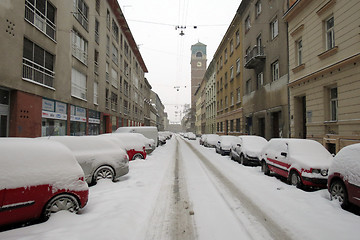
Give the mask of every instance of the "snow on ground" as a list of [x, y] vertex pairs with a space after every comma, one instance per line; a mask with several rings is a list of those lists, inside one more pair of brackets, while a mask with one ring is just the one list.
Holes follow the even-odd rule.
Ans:
[[[223, 180], [213, 174], [214, 170], [208, 169], [210, 164], [248, 198], [267, 216], [268, 220], [282, 227], [284, 232], [293, 239], [357, 239], [360, 234], [360, 217], [350, 212], [342, 210], [336, 202], [330, 201], [327, 190], [308, 192], [300, 190], [283, 182], [276, 178], [263, 175], [258, 167], [245, 167], [233, 161], [227, 156], [216, 154], [214, 149], [206, 148], [199, 145], [198, 140], [194, 141], [182, 140], [178, 137], [173, 137], [164, 145], [159, 147], [144, 160], [130, 161], [130, 172], [115, 183], [108, 181], [100, 181], [97, 185], [90, 187], [89, 201], [86, 207], [77, 215], [66, 212], [60, 212], [53, 215], [47, 222], [0, 232], [0, 239], [5, 240], [72, 239], [149, 239], [158, 229], [154, 229], [157, 223], [152, 220], [162, 218], [154, 218], [155, 209], [162, 205], [167, 205], [166, 201], [173, 201], [171, 197], [162, 197], [164, 190], [169, 191], [174, 184], [174, 170], [176, 155], [177, 138], [179, 143], [179, 154], [178, 159], [180, 172], [179, 181], [186, 185], [189, 205], [186, 209], [195, 213], [192, 215], [196, 239], [269, 239], [269, 235], [261, 225], [264, 219], [256, 219], [245, 207], [245, 203], [241, 203], [222, 187]], [[188, 142], [201, 153], [209, 164], [199, 159], [184, 141]], [[172, 214], [170, 209], [166, 214]], [[170, 221], [165, 216], [164, 221]]]

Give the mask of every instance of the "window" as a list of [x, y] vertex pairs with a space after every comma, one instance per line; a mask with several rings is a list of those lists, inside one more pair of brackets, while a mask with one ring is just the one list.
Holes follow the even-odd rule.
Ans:
[[220, 69], [223, 65], [222, 56], [220, 56]]
[[240, 132], [240, 118], [237, 118], [236, 121], [236, 132]]
[[256, 16], [258, 17], [260, 15], [261, 11], [261, 3], [259, 0], [257, 3], [256, 1], [255, 8]]
[[239, 74], [240, 72], [240, 58], [238, 58], [236, 62], [236, 74]]
[[338, 93], [337, 88], [331, 88], [330, 91], [330, 115], [331, 113], [330, 120], [333, 121], [337, 121], [338, 109]]
[[106, 22], [107, 28], [110, 29], [110, 12], [107, 8]]
[[278, 36], [278, 21], [279, 20], [275, 19], [270, 23], [271, 33], [271, 39], [273, 39]]
[[118, 50], [114, 44], [112, 44], [112, 60], [117, 66], [118, 64]]
[[275, 62], [271, 64], [272, 77], [272, 81], [275, 81], [279, 79], [279, 63], [280, 62], [276, 61]]
[[73, 14], [74, 16], [83, 27], [87, 30], [88, 30], [88, 9], [89, 9], [87, 5], [84, 0], [74, 0], [74, 12]]
[[75, 30], [73, 30], [72, 33], [72, 55], [78, 59], [80, 61], [85, 64], [87, 64], [87, 58], [88, 42]]
[[111, 110], [113, 111], [117, 111], [117, 94], [112, 92], [111, 93]]
[[202, 53], [201, 52], [197, 52], [196, 54], [196, 58], [202, 58]]
[[30, 80], [50, 87], [54, 87], [54, 78], [55, 74], [53, 70], [54, 70], [54, 55], [53, 55], [31, 41], [25, 38], [24, 37], [23, 54], [23, 79]]
[[237, 103], [240, 103], [241, 101], [240, 88], [237, 88]]
[[96, 0], [96, 8], [95, 8], [97, 13], [100, 14], [100, 0]]
[[112, 31], [114, 38], [115, 36], [116, 42], [119, 42], [119, 29], [114, 19], [112, 21]]
[[110, 79], [109, 72], [109, 67], [110, 69], [109, 65], [110, 66], [108, 62], [106, 62], [106, 82], [109, 82], [109, 77]]
[[230, 132], [234, 132], [234, 120], [230, 120]]
[[238, 29], [236, 32], [236, 46], [240, 45], [240, 34]]
[[87, 84], [86, 75], [85, 75], [73, 68], [72, 70], [71, 87], [71, 95], [75, 97], [77, 97], [81, 99], [86, 100], [86, 94], [87, 90], [86, 85]]
[[234, 50], [233, 38], [232, 40], [231, 38], [230, 45], [230, 54], [233, 54]]
[[112, 67], [111, 71], [112, 70], [111, 74], [112, 78], [111, 84], [116, 88], [118, 88], [118, 72], [114, 69]]
[[332, 17], [327, 20], [326, 20], [325, 24], [326, 30], [326, 50], [327, 50], [331, 49], [335, 47], [334, 27], [334, 17]]
[[97, 76], [99, 73], [99, 53], [95, 48], [94, 57], [94, 72]]
[[229, 107], [228, 106], [228, 96], [225, 96], [225, 108]]
[[259, 89], [263, 84], [263, 72], [261, 72], [257, 74], [257, 88]]
[[230, 103], [232, 107], [234, 104], [234, 95], [232, 91], [230, 94]]
[[45, 0], [26, 0], [25, 3], [25, 19], [28, 21], [45, 34], [52, 39], [55, 40], [56, 26], [55, 21], [56, 9], [49, 1]]
[[245, 87], [246, 91], [246, 94], [250, 94], [251, 92], [251, 79], [250, 79], [246, 81], [246, 87], [245, 85], [246, 89]]
[[249, 31], [251, 26], [250, 15], [248, 15], [245, 21], [245, 30], [246, 32]]
[[96, 82], [94, 82], [94, 93], [93, 100], [95, 105], [98, 105], [98, 83]]
[[234, 79], [234, 75], [233, 66], [231, 66], [230, 69], [230, 80], [233, 80]]
[[225, 64], [227, 62], [228, 58], [227, 49], [224, 50], [224, 54]]
[[303, 47], [302, 45], [302, 41], [301, 39], [296, 42], [297, 52], [297, 64], [300, 65], [302, 64], [302, 51]]
[[99, 22], [96, 18], [95, 20], [95, 41], [98, 45], [99, 43]]

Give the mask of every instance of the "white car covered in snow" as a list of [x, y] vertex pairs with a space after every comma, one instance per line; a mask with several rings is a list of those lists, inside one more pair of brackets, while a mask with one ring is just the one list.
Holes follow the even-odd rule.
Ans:
[[97, 181], [101, 179], [110, 179], [114, 181], [129, 172], [129, 158], [125, 150], [119, 147], [119, 145], [109, 139], [104, 138], [97, 136], [53, 136], [51, 137], [45, 137], [51, 141], [56, 141], [61, 143], [72, 151], [76, 159], [84, 171], [86, 182], [90, 184], [96, 184]]
[[204, 146], [207, 147], [215, 148], [220, 138], [220, 136], [216, 134], [209, 134], [206, 137], [205, 141], [204, 139]]
[[226, 135], [222, 135], [224, 136], [220, 136], [220, 137], [216, 145], [215, 144], [216, 152], [221, 154], [222, 155], [229, 155], [232, 145], [235, 145], [241, 142], [238, 136]]
[[244, 165], [260, 165], [259, 157], [261, 154], [263, 148], [268, 142], [266, 139], [260, 136], [242, 135], [243, 136], [239, 136], [240, 142], [232, 146], [230, 154], [230, 157]]
[[270, 140], [263, 150], [261, 156], [261, 162], [262, 170], [266, 176], [271, 172], [273, 172], [288, 179], [289, 183], [298, 187], [307, 186], [325, 188], [327, 183], [328, 173], [328, 169], [333, 161], [333, 157], [324, 146], [314, 140], [304, 139], [274, 138]]

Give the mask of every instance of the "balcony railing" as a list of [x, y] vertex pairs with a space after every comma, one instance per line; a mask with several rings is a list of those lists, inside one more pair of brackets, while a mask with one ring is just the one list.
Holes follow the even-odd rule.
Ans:
[[25, 58], [23, 58], [23, 79], [34, 81], [39, 83], [50, 87], [54, 87], [54, 79], [55, 73], [52, 71], [36, 63]]
[[87, 65], [87, 52], [82, 49], [78, 48], [77, 45], [73, 44], [72, 45], [72, 55], [82, 62], [86, 65]]
[[250, 69], [258, 68], [259, 67], [263, 67], [264, 61], [266, 57], [265, 54], [265, 48], [261, 46], [254, 46], [254, 47], [245, 57], [245, 68]]
[[38, 10], [36, 8], [30, 1], [26, 0], [25, 3], [25, 19], [29, 21], [32, 24], [38, 29], [52, 39], [55, 40], [56, 26], [56, 25], [49, 20], [45, 15]]

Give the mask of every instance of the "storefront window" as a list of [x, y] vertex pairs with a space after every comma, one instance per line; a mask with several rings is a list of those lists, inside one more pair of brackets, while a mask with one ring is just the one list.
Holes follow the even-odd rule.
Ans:
[[95, 111], [91, 110], [89, 110], [88, 127], [89, 135], [99, 135], [100, 133], [100, 112]]
[[66, 135], [66, 121], [62, 120], [49, 119], [43, 118], [42, 121], [42, 136], [62, 136]]
[[43, 98], [42, 103], [42, 136], [61, 136], [66, 135], [67, 117], [67, 104], [53, 100]]
[[81, 136], [86, 135], [86, 109], [72, 105], [71, 106], [70, 126], [70, 135], [73, 136]]

